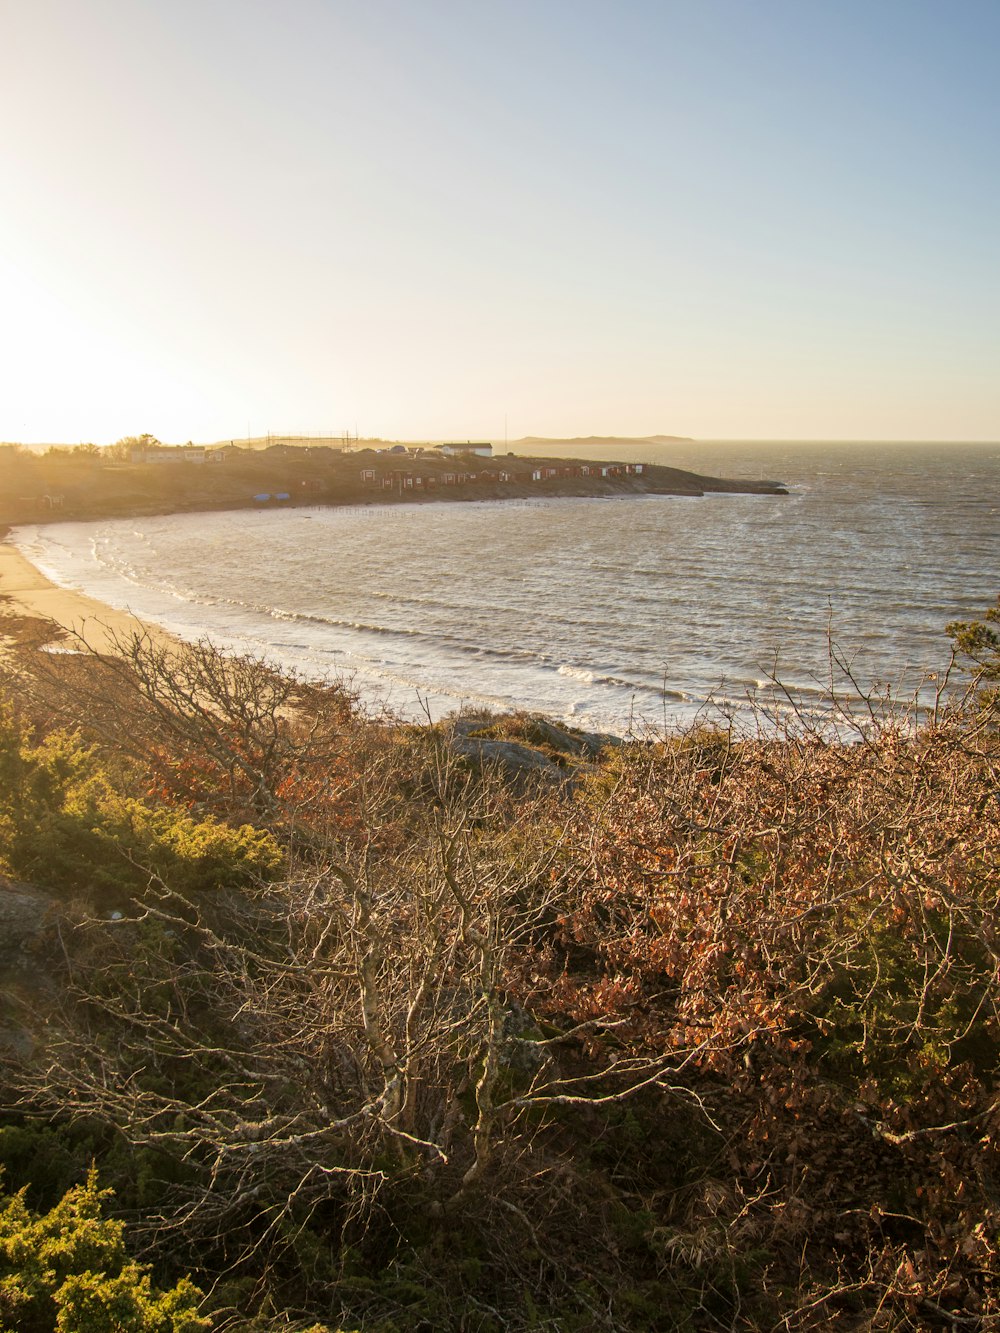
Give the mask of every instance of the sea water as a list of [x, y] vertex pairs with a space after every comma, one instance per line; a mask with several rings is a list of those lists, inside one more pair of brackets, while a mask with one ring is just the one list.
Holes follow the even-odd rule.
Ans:
[[[623, 734], [684, 724], [714, 709], [745, 714], [756, 695], [773, 708], [820, 716], [834, 693], [849, 709], [859, 694], [890, 687], [902, 698], [929, 699], [948, 658], [947, 621], [979, 615], [1000, 590], [1000, 445], [800, 445], [756, 443], [615, 445], [612, 458], [666, 463], [717, 475], [781, 480], [786, 496], [630, 497], [463, 503], [235, 511], [21, 527], [12, 540], [50, 578], [193, 639], [206, 636], [228, 649], [253, 653], [312, 679], [346, 678], [365, 700], [407, 716], [439, 716], [459, 707], [536, 710], [586, 728]], [[585, 451], [578, 445], [562, 452], [607, 458], [609, 445]]]

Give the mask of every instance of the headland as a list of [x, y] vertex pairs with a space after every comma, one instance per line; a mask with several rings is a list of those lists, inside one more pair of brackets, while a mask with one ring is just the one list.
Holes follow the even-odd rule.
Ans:
[[611, 458], [606, 461], [493, 454], [491, 445], [450, 446], [450, 450], [401, 445], [356, 449], [276, 443], [262, 449], [236, 445], [168, 448], [153, 441], [149, 447], [132, 449], [123, 458], [92, 446], [52, 450], [40, 455], [15, 446], [0, 446], [0, 525], [294, 505], [342, 505], [636, 495], [700, 496], [711, 493], [783, 495], [780, 482], [712, 477], [676, 468]]

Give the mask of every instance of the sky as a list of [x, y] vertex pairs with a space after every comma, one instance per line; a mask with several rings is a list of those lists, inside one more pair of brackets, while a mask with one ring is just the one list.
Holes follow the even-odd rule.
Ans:
[[1000, 4], [995, 0], [93, 0], [0, 0], [0, 440], [108, 443], [143, 431], [176, 443], [286, 432], [441, 439], [669, 433], [699, 438], [1000, 440]]

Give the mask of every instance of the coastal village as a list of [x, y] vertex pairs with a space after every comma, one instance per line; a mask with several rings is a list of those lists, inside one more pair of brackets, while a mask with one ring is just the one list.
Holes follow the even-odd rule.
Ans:
[[104, 449], [89, 445], [32, 452], [18, 445], [0, 444], [0, 524], [164, 512], [318, 504], [354, 504], [452, 500], [494, 500], [559, 496], [592, 497], [634, 494], [700, 495], [709, 492], [781, 494], [779, 482], [728, 480], [635, 461], [527, 457], [508, 452], [497, 456], [491, 443], [470, 441], [425, 445], [374, 442], [365, 446], [275, 440], [261, 447], [239, 444], [168, 446], [148, 435]]
[[[516, 460], [522, 466], [514, 467], [515, 455], [509, 453], [503, 465], [485, 468], [476, 463], [477, 470], [468, 470], [476, 459], [493, 459], [492, 444], [468, 442], [464, 444], [445, 444], [435, 449], [414, 448], [398, 445], [375, 453], [389, 456], [387, 462], [381, 460], [361, 469], [361, 480], [364, 485], [383, 490], [432, 490], [436, 488], [495, 483], [508, 484], [529, 480], [535, 483], [571, 478], [598, 477], [608, 478], [643, 474], [644, 464], [559, 463], [529, 459]], [[440, 457], [455, 460], [455, 466], [447, 468], [434, 467]], [[412, 460], [412, 465], [402, 466], [403, 459]]]

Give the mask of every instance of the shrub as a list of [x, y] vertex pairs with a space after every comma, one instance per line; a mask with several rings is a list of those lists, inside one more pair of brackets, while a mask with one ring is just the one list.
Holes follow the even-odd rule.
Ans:
[[210, 1321], [196, 1314], [202, 1293], [186, 1278], [168, 1290], [153, 1287], [147, 1267], [130, 1259], [125, 1247], [123, 1223], [102, 1216], [103, 1202], [112, 1192], [98, 1188], [96, 1172], [92, 1169], [85, 1184], [72, 1188], [55, 1207], [45, 1214], [33, 1213], [26, 1205], [23, 1191], [5, 1199], [0, 1214], [0, 1333], [145, 1333], [193, 1333], [210, 1328]]
[[279, 867], [281, 855], [272, 836], [246, 825], [234, 828], [210, 816], [199, 818], [179, 809], [151, 804], [121, 793], [118, 783], [93, 750], [67, 731], [56, 731], [33, 745], [18, 728], [9, 711], [0, 713], [0, 869], [43, 886], [91, 897], [130, 895], [143, 890], [152, 874], [169, 879], [176, 890], [186, 893], [244, 883], [250, 877], [267, 878]]

